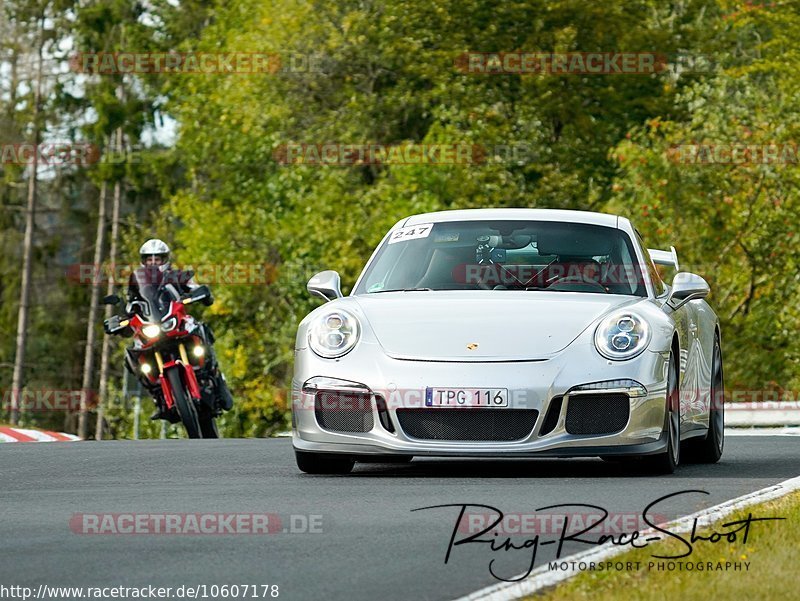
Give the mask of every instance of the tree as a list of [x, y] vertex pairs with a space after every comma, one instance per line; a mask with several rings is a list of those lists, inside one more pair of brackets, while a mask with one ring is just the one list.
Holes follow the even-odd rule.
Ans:
[[732, 400], [763, 400], [774, 390], [773, 400], [799, 385], [800, 346], [794, 334], [800, 326], [800, 313], [794, 303], [785, 301], [800, 295], [800, 282], [795, 275], [800, 264], [798, 217], [800, 210], [797, 137], [800, 120], [797, 98], [800, 82], [794, 63], [800, 58], [795, 41], [800, 25], [800, 10], [795, 3], [733, 13], [722, 22], [723, 34], [739, 52], [725, 55], [726, 46], [720, 44], [716, 55], [724, 58], [714, 75], [692, 84], [678, 98], [680, 118], [656, 117], [636, 129], [611, 153], [619, 163], [611, 209], [628, 210], [651, 245], [677, 245], [683, 268], [703, 275], [712, 284], [710, 301], [722, 320], [722, 342], [726, 365], [726, 387]]
[[[170, 202], [170, 212], [181, 225], [176, 233], [179, 255], [195, 261], [235, 264], [270, 263], [278, 278], [265, 286], [215, 286], [216, 304], [209, 309], [217, 330], [221, 357], [237, 394], [237, 413], [222, 422], [230, 434], [261, 435], [284, 427], [291, 382], [293, 340], [297, 323], [316, 302], [307, 297], [304, 284], [316, 269], [339, 269], [347, 287], [386, 230], [407, 214], [447, 208], [533, 206], [602, 210], [611, 197], [617, 165], [610, 151], [632, 129], [654, 116], [685, 109], [674, 98], [697, 76], [674, 81], [669, 74], [606, 76], [484, 76], [465, 73], [454, 65], [463, 52], [516, 50], [578, 52], [632, 49], [668, 53], [701, 49], [720, 17], [713, 2], [689, 2], [675, 8], [655, 2], [597, 5], [567, 1], [488, 4], [480, 1], [423, 3], [414, 1], [311, 3], [284, 0], [269, 2], [242, 2], [220, 9], [194, 50], [236, 52], [255, 48], [280, 55], [286, 65], [296, 56], [318, 57], [320, 69], [257, 76], [171, 78], [168, 108], [181, 124], [178, 150], [192, 179]], [[287, 144], [474, 144], [488, 149], [488, 160], [481, 164], [441, 165], [281, 166], [275, 158]], [[524, 160], [505, 159], [493, 149], [526, 148]]]
[[[16, 341], [16, 348], [11, 390], [12, 401], [10, 420], [12, 424], [17, 424], [19, 419], [19, 398], [22, 388], [24, 375], [26, 344], [27, 342], [33, 254], [33, 236], [34, 232], [38, 177], [38, 156], [31, 161], [29, 166], [27, 199], [25, 217], [25, 230], [22, 251], [22, 265]], [[41, 104], [43, 81], [43, 57], [47, 40], [45, 32], [46, 7], [42, 6], [32, 16], [36, 24], [35, 33], [36, 73], [31, 79], [33, 91], [31, 118], [31, 143], [37, 150], [42, 137]]]

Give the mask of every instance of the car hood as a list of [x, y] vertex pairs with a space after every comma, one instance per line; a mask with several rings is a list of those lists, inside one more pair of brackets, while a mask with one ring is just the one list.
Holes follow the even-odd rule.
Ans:
[[438, 291], [433, 292], [414, 291], [354, 296], [380, 345], [389, 356], [401, 359], [473, 362], [544, 360], [566, 348], [591, 324], [614, 308], [637, 303], [644, 299], [627, 296], [568, 292], [546, 292], [480, 291], [460, 292]]

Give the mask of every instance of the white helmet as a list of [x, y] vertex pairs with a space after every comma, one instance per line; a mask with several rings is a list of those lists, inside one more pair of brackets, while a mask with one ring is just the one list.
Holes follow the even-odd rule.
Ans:
[[139, 251], [141, 264], [146, 267], [146, 258], [152, 256], [157, 256], [161, 258], [161, 265], [158, 266], [160, 271], [164, 272], [169, 269], [170, 263], [170, 248], [166, 243], [159, 239], [149, 239], [140, 247]]

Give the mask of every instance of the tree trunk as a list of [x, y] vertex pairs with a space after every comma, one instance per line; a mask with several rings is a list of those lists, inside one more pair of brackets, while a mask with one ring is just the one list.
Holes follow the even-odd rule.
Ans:
[[[18, 424], [20, 411], [19, 402], [24, 378], [25, 356], [27, 342], [32, 266], [33, 242], [38, 176], [38, 152], [36, 152], [31, 162], [28, 183], [25, 230], [23, 244], [22, 267], [15, 358], [12, 380], [12, 387], [10, 421], [12, 425]], [[39, 20], [39, 36], [37, 54], [38, 59], [32, 118], [33, 124], [32, 140], [34, 147], [38, 149], [41, 137], [40, 109], [43, 77], [44, 17]]]
[[92, 270], [93, 278], [91, 286], [91, 295], [88, 315], [86, 339], [78, 430], [79, 437], [86, 439], [88, 432], [89, 393], [91, 393], [94, 373], [94, 359], [96, 343], [97, 319], [102, 284], [101, 280], [103, 252], [105, 244], [107, 183], [103, 181], [100, 189], [97, 227]]
[[[107, 333], [104, 337], [102, 348], [99, 390], [99, 401], [97, 411], [97, 419], [95, 431], [95, 439], [100, 441], [103, 437], [104, 408], [107, 402], [109, 357], [111, 350], [111, 338]], [[114, 188], [112, 216], [112, 224], [109, 257], [109, 262], [112, 274], [120, 272], [115, 268], [119, 230], [119, 222], [122, 188], [122, 182], [118, 179], [115, 183]], [[123, 142], [122, 129], [118, 127], [116, 138], [117, 152], [122, 152]], [[107, 286], [107, 294], [113, 294], [115, 283], [114, 278], [110, 277]], [[112, 306], [106, 306], [106, 318], [111, 317], [113, 310]]]

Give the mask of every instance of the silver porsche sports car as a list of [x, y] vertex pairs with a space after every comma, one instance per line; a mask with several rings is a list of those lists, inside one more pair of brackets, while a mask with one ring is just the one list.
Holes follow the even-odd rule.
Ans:
[[342, 296], [338, 273], [325, 270], [308, 281], [308, 292], [327, 301], [302, 320], [297, 333], [292, 398], [292, 433], [298, 468], [307, 473], [348, 473], [357, 461], [401, 462], [424, 456], [485, 457], [599, 457], [610, 460], [630, 460], [656, 473], [672, 473], [681, 461], [718, 462], [724, 446], [723, 377], [719, 319], [704, 299], [710, 287], [701, 276], [679, 271], [669, 286], [661, 280], [655, 263], [679, 269], [676, 250], [649, 250], [630, 221], [622, 216], [578, 211], [526, 209], [477, 209], [422, 214], [402, 219], [385, 235], [347, 297]]

